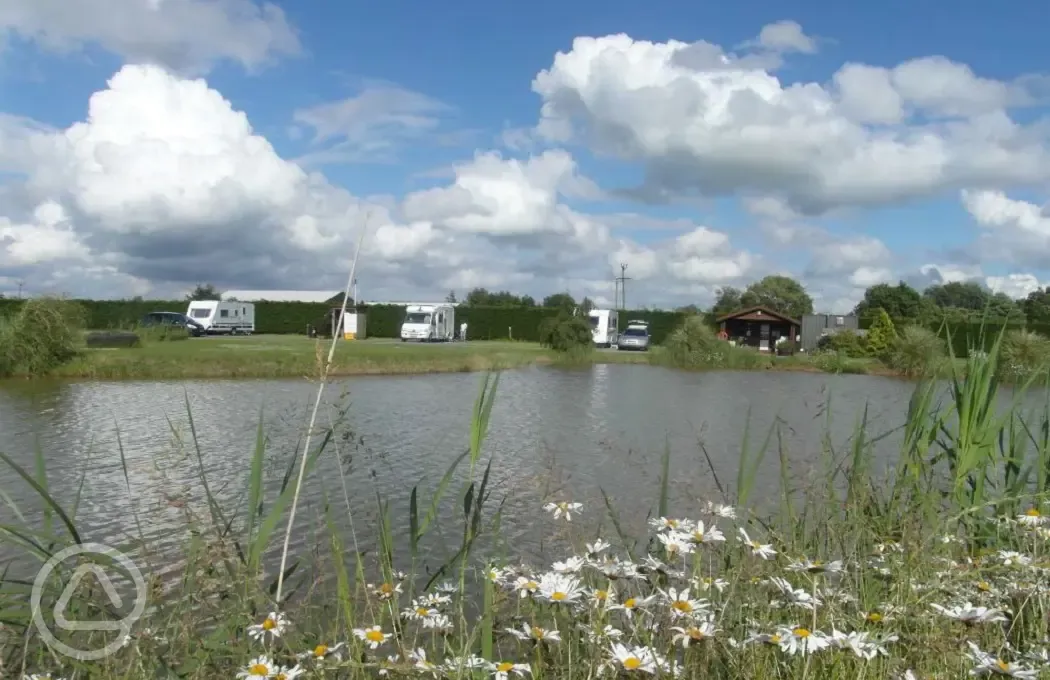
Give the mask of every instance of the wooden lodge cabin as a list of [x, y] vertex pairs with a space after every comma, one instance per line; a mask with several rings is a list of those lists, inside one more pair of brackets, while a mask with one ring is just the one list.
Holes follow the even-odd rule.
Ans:
[[761, 351], [771, 351], [775, 350], [777, 340], [782, 337], [798, 341], [801, 328], [801, 322], [763, 306], [754, 306], [730, 313], [717, 318], [721, 334], [736, 345], [753, 347]]

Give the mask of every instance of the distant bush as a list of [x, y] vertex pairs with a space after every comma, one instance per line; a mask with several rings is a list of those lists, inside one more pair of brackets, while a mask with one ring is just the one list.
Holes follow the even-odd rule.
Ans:
[[865, 362], [856, 357], [851, 357], [844, 352], [829, 350], [819, 350], [811, 355], [812, 363], [823, 372], [839, 374], [864, 374], [868, 372]]
[[539, 332], [541, 344], [558, 352], [578, 354], [589, 353], [593, 348], [593, 333], [587, 318], [573, 315], [563, 311], [556, 316], [543, 320], [540, 325]]
[[1045, 371], [1050, 363], [1050, 339], [1032, 331], [1022, 330], [1010, 330], [1003, 335], [1000, 351], [1000, 367], [1005, 377], [1013, 379], [1021, 379], [1026, 378], [1035, 372]]
[[690, 369], [718, 368], [733, 369], [748, 369], [761, 368], [770, 364], [772, 360], [770, 353], [763, 353], [751, 348], [735, 347], [717, 337], [716, 332], [701, 315], [693, 315], [685, 318], [669, 336], [664, 345], [664, 350], [659, 356], [661, 361], [677, 368]]
[[72, 301], [54, 298], [34, 298], [19, 306], [15, 312], [0, 318], [0, 376], [23, 375], [44, 375], [76, 356], [82, 347], [86, 313], [82, 306]]
[[892, 320], [885, 309], [880, 308], [877, 316], [874, 322], [867, 332], [865, 346], [867, 355], [875, 358], [884, 359], [890, 351], [897, 337], [896, 329]]
[[867, 356], [867, 347], [863, 336], [849, 329], [824, 336], [818, 340], [817, 347], [818, 351], [842, 354], [849, 358], [862, 358]]
[[885, 357], [888, 366], [908, 376], [930, 375], [937, 372], [945, 359], [947, 347], [945, 340], [929, 329], [919, 326], [911, 325], [904, 328], [893, 343]]

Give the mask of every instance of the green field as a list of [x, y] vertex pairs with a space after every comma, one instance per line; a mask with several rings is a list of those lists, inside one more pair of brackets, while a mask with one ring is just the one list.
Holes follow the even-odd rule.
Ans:
[[[117, 349], [88, 349], [78, 358], [57, 368], [53, 373], [55, 377], [100, 379], [259, 378], [314, 376], [319, 375], [319, 366], [329, 349], [329, 341], [297, 336], [275, 335], [269, 336], [196, 338], [173, 342], [153, 342], [137, 348]], [[339, 342], [330, 374], [335, 376], [479, 371], [519, 367], [536, 363], [554, 363], [559, 359], [536, 343], [500, 341], [476, 341], [446, 344], [403, 343], [385, 339]], [[648, 363], [648, 354], [596, 350], [588, 360], [598, 363], [623, 362]]]

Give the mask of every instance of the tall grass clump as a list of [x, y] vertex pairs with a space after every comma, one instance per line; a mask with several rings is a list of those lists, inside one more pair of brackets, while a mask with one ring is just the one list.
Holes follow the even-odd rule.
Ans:
[[15, 313], [0, 318], [0, 377], [16, 375], [35, 376], [45, 375], [75, 357], [83, 346], [83, 331], [86, 319], [86, 312], [80, 304], [59, 298], [33, 298], [25, 302]]
[[562, 311], [557, 316], [546, 319], [542, 322], [539, 331], [542, 345], [558, 353], [561, 360], [570, 362], [586, 360], [591, 354], [594, 348], [593, 333], [587, 317]]
[[903, 328], [890, 347], [885, 359], [888, 366], [906, 376], [913, 377], [938, 374], [944, 364], [946, 352], [946, 343], [936, 332], [920, 326], [911, 325]]
[[[323, 678], [533, 678], [579, 680], [623, 677], [861, 679], [878, 678], [1046, 677], [1050, 670], [1048, 555], [1050, 551], [1050, 406], [1028, 414], [1022, 406], [1025, 384], [1004, 404], [998, 391], [998, 344], [986, 357], [970, 357], [946, 385], [921, 381], [901, 414], [896, 457], [886, 461], [875, 455], [891, 434], [873, 430], [865, 409], [843, 448], [826, 439], [814, 454], [817, 472], [803, 485], [776, 421], [756, 448], [744, 434], [735, 489], [699, 448], [718, 494], [674, 505], [670, 489], [678, 483], [669, 445], [653, 472], [651, 513], [641, 518], [622, 517], [605, 489], [595, 497], [576, 497], [583, 489], [560, 488], [523, 517], [504, 518], [502, 493], [513, 494], [522, 474], [485, 450], [497, 385], [483, 379], [462, 446], [441, 478], [406, 489], [407, 503], [394, 504], [376, 494], [374, 514], [364, 521], [350, 501], [343, 470], [318, 477], [325, 501], [312, 510], [320, 544], [296, 556], [287, 549], [302, 481], [328, 457], [339, 460], [345, 441], [327, 419], [311, 417], [311, 442], [293, 451], [276, 489], [266, 484], [267, 439], [261, 417], [238, 504], [219, 503], [194, 434], [187, 445], [200, 470], [199, 524], [188, 533], [185, 566], [152, 592], [149, 611], [112, 656], [86, 663], [52, 653], [29, 622], [27, 580], [0, 573], [0, 667], [4, 677], [49, 673], [56, 677], [128, 679], [241, 677], [256, 680]], [[92, 539], [77, 521], [78, 500], [52, 497], [42, 453], [29, 471], [1, 452], [0, 458], [47, 509], [37, 527], [20, 508], [0, 528], [3, 544], [41, 563], [60, 548]], [[530, 564], [501, 526], [507, 519], [542, 529], [556, 551]], [[74, 600], [73, 607], [87, 613], [106, 599], [88, 591]], [[769, 490], [759, 494], [757, 471], [780, 465]], [[58, 598], [70, 570], [45, 592], [46, 612]], [[95, 632], [69, 633], [84, 648]], [[134, 493], [125, 463], [122, 492]]]
[[1034, 375], [1045, 375], [1050, 362], [1050, 339], [1032, 331], [1024, 330], [1011, 330], [1006, 332], [1002, 339], [1001, 361], [1000, 366], [1005, 378], [1014, 381], [1027, 378]]

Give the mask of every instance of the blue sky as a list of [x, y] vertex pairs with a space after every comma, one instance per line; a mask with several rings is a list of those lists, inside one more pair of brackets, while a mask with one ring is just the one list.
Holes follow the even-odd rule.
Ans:
[[[108, 19], [103, 0], [87, 0], [75, 11], [54, 0], [13, 0], [13, 9], [0, 9], [0, 113], [9, 114], [0, 135], [0, 291], [22, 281], [30, 288], [104, 296], [168, 294], [205, 278], [228, 288], [339, 288], [341, 263], [316, 264], [325, 254], [352, 250], [355, 229], [370, 228], [364, 268], [377, 296], [419, 296], [482, 285], [541, 295], [559, 290], [608, 298], [614, 262], [634, 258], [648, 304], [706, 303], [721, 285], [743, 285], [774, 270], [798, 275], [823, 305], [837, 311], [855, 301], [871, 281], [972, 279], [1019, 296], [1044, 283], [1050, 263], [1050, 220], [1039, 217], [1050, 176], [1045, 99], [1050, 92], [1050, 51], [1045, 46], [1046, 9], [1033, 2], [952, 5], [951, 9], [897, 1], [869, 4], [756, 2], [714, 6], [665, 2], [490, 3], [349, 5], [308, 0], [275, 3], [278, 13], [250, 0], [120, 0], [124, 13]], [[712, 43], [730, 58], [735, 84], [718, 80], [721, 67], [659, 50], [669, 41]], [[252, 185], [252, 161], [250, 135], [267, 140], [282, 184]], [[230, 104], [215, 112], [186, 83], [201, 77]], [[621, 33], [632, 39], [589, 54], [573, 40]], [[137, 104], [152, 94], [169, 104], [156, 120]], [[113, 87], [115, 75], [137, 67], [157, 69]], [[872, 117], [888, 98], [898, 102], [896, 115]], [[229, 127], [240, 111], [250, 120], [250, 134]], [[847, 91], [847, 63], [881, 68], [850, 72], [854, 88]], [[762, 33], [787, 21], [798, 31]], [[543, 71], [550, 77], [536, 92], [532, 81]], [[719, 92], [738, 90], [723, 110]], [[214, 250], [191, 258], [194, 243]]]

